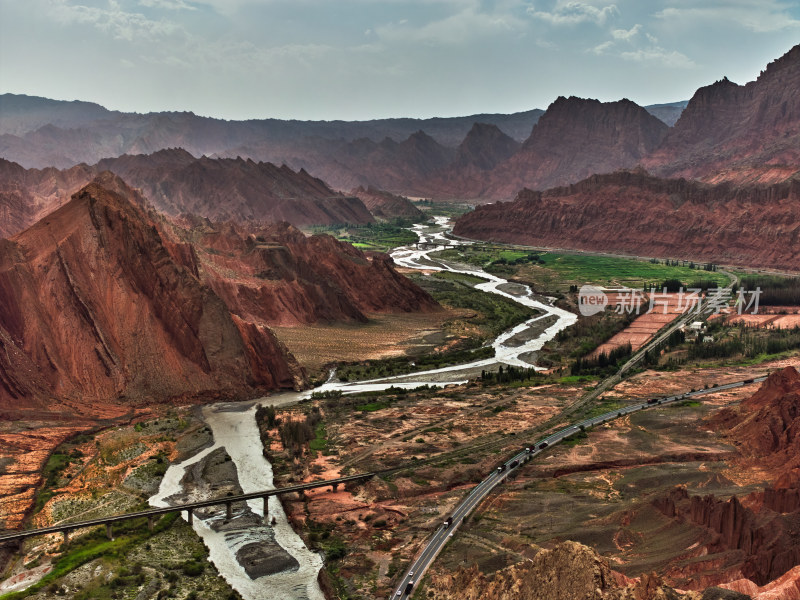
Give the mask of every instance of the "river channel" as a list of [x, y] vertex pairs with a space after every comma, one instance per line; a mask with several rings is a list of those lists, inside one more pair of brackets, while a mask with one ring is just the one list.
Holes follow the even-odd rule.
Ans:
[[[279, 393], [256, 401], [212, 404], [202, 408], [203, 418], [213, 434], [214, 444], [180, 463], [171, 465], [162, 480], [159, 491], [149, 499], [151, 506], [160, 507], [185, 499], [199, 500], [208, 495], [209, 485], [198, 485], [197, 480], [220, 464], [219, 457], [226, 452], [235, 468], [234, 476], [244, 493], [274, 488], [272, 467], [264, 457], [255, 418], [257, 406], [292, 404], [307, 398], [315, 391], [340, 391], [345, 394], [386, 389], [390, 386], [412, 388], [428, 384], [441, 386], [464, 383], [471, 371], [500, 364], [524, 367], [536, 367], [527, 360], [558, 332], [576, 322], [576, 315], [536, 298], [530, 288], [492, 275], [478, 268], [450, 264], [431, 258], [431, 254], [448, 246], [472, 243], [467, 241], [449, 238], [449, 221], [438, 216], [432, 224], [416, 225], [413, 229], [419, 238], [419, 245], [397, 248], [391, 254], [396, 264], [404, 267], [430, 271], [448, 271], [470, 275], [484, 279], [476, 288], [489, 293], [499, 294], [540, 312], [535, 317], [503, 333], [494, 340], [495, 357], [466, 364], [419, 372], [407, 375], [359, 382], [339, 382], [333, 376], [322, 386], [302, 392]], [[255, 500], [237, 508], [230, 522], [225, 522], [225, 506], [194, 515], [193, 526], [209, 549], [210, 557], [222, 576], [247, 600], [283, 598], [301, 600], [324, 600], [316, 578], [323, 564], [322, 557], [309, 549], [291, 527], [278, 499], [271, 496], [268, 507], [270, 524], [264, 525], [262, 500]]]

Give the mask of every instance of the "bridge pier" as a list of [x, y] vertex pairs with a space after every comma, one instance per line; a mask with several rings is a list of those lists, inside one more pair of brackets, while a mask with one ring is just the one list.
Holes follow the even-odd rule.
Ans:
[[110, 523], [106, 523], [106, 533], [107, 537], [109, 540], [113, 540], [113, 533], [112, 524]]
[[188, 509], [187, 512], [187, 520], [190, 525], [194, 524], [193, 523], [193, 509]]
[[267, 496], [262, 497], [263, 503], [263, 516], [264, 524], [269, 524], [269, 514], [268, 503], [269, 497]]
[[306, 494], [305, 490], [299, 490], [298, 493], [299, 497], [301, 500], [305, 500], [306, 498]]
[[232, 520], [232, 502], [226, 502], [226, 515], [225, 520], [228, 521]]
[[63, 538], [63, 544], [66, 545], [69, 543], [69, 530], [65, 530], [62, 532]]
[[153, 533], [154, 528], [155, 520], [153, 515], [150, 516], [149, 515], [147, 519], [148, 523], [148, 530]]
[[333, 492], [336, 492], [338, 488], [339, 483], [333, 483], [331, 487]]

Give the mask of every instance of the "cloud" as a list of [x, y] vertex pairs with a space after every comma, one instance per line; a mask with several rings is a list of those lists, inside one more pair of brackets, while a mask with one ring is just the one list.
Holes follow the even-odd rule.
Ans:
[[790, 29], [800, 29], [800, 20], [793, 17], [786, 3], [775, 0], [723, 0], [714, 3], [714, 7], [669, 7], [655, 13], [655, 17], [664, 21], [701, 26], [705, 23], [711, 23], [717, 25], [724, 20], [757, 33], [765, 33], [774, 32]]
[[614, 46], [614, 41], [609, 40], [598, 45], [591, 49], [591, 52], [598, 55], [604, 54], [608, 50]]
[[693, 68], [697, 66], [695, 62], [685, 55], [677, 51], [670, 51], [658, 46], [652, 46], [632, 51], [626, 51], [619, 54], [623, 59], [643, 63], [656, 63], [663, 66], [673, 68]]
[[612, 4], [599, 8], [592, 5], [574, 1], [570, 1], [565, 4], [557, 5], [551, 12], [536, 10], [535, 7], [529, 7], [527, 11], [530, 16], [554, 25], [574, 25], [584, 23], [593, 23], [599, 25], [603, 25], [611, 18], [620, 14], [619, 10], [616, 5]]
[[471, 2], [461, 10], [442, 19], [431, 21], [420, 26], [416, 26], [410, 23], [406, 19], [373, 29], [383, 41], [411, 43], [424, 43], [433, 45], [448, 44], [467, 44], [473, 42], [478, 38], [507, 33], [523, 29], [523, 22], [509, 12], [497, 11], [489, 13], [481, 11], [479, 6]]
[[88, 24], [118, 40], [132, 41], [137, 40], [151, 40], [171, 35], [182, 30], [180, 26], [170, 21], [149, 19], [144, 14], [124, 10], [116, 0], [110, 0], [107, 8], [72, 4], [67, 0], [51, 0], [48, 16], [65, 25], [77, 24]]
[[196, 10], [196, 7], [186, 3], [184, 0], [138, 0], [139, 5], [150, 8], [157, 8], [171, 10]]
[[621, 40], [629, 42], [633, 40], [640, 32], [642, 28], [641, 24], [635, 24], [632, 28], [628, 30], [622, 29], [617, 29], [612, 31], [612, 35], [615, 40]]

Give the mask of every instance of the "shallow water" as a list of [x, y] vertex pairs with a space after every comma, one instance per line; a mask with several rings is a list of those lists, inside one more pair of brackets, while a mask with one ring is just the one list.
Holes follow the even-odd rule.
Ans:
[[[180, 463], [171, 465], [164, 476], [159, 491], [150, 500], [151, 506], [167, 506], [167, 498], [182, 491], [181, 480], [186, 469], [217, 448], [224, 447], [237, 467], [239, 482], [245, 493], [274, 488], [272, 467], [264, 457], [255, 419], [257, 405], [279, 405], [290, 404], [309, 397], [313, 392], [336, 391], [351, 393], [382, 390], [391, 386], [412, 388], [428, 384], [441, 386], [464, 383], [467, 370], [503, 363], [520, 367], [535, 367], [521, 357], [539, 349], [559, 332], [576, 321], [576, 315], [534, 299], [530, 288], [516, 284], [510, 287], [507, 281], [476, 268], [460, 268], [429, 258], [430, 254], [449, 245], [471, 243], [446, 238], [447, 218], [437, 217], [435, 226], [417, 225], [413, 228], [422, 242], [438, 245], [433, 248], [422, 250], [415, 247], [398, 248], [390, 254], [398, 265], [410, 268], [464, 273], [487, 280], [475, 286], [480, 290], [501, 295], [538, 310], [542, 313], [502, 334], [493, 341], [496, 357], [470, 363], [399, 376], [359, 382], [338, 382], [333, 371], [328, 381], [314, 390], [276, 394], [255, 402], [243, 404], [217, 403], [203, 408], [203, 418], [214, 435], [214, 445]], [[248, 527], [233, 531], [217, 532], [211, 526], [225, 516], [223, 511], [204, 520], [195, 515], [193, 526], [209, 549], [210, 557], [222, 576], [247, 600], [275, 599], [320, 600], [324, 598], [317, 582], [317, 575], [323, 564], [322, 557], [308, 549], [291, 527], [277, 498], [271, 496], [269, 503], [270, 518], [275, 517], [274, 542], [264, 527]], [[237, 549], [252, 542], [267, 544], [277, 543], [298, 561], [299, 569], [251, 579], [236, 559]], [[511, 346], [505, 344], [533, 324], [549, 315], [557, 317], [556, 321], [537, 336], [521, 345]], [[262, 500], [249, 502], [250, 511], [262, 516]], [[442, 377], [442, 373], [452, 373], [452, 378]], [[514, 290], [514, 295], [501, 288]]]

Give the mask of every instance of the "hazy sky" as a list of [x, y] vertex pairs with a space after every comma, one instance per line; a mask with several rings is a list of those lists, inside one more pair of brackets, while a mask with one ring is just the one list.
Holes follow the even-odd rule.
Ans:
[[109, 108], [127, 111], [189, 110], [202, 115], [230, 118], [364, 119], [393, 116], [448, 116], [545, 108], [560, 94], [614, 100], [625, 97], [644, 105], [690, 98], [695, 89], [725, 76], [742, 84], [757, 77], [760, 69], [800, 41], [800, 2], [775, 0], [327, 0], [0, 0], [0, 91], [97, 102]]

